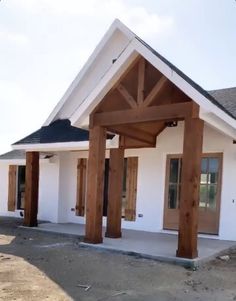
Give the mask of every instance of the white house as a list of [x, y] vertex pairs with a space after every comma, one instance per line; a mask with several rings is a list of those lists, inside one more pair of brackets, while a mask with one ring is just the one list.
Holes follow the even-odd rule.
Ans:
[[138, 37], [119, 21], [115, 20], [63, 97], [51, 113], [41, 129], [12, 145], [13, 151], [0, 156], [0, 215], [20, 217], [24, 215], [26, 225], [33, 226], [37, 224], [37, 218], [57, 223], [69, 222], [86, 224], [86, 241], [93, 243], [102, 243], [101, 225], [107, 226], [107, 237], [121, 237], [121, 228], [155, 232], [180, 229], [178, 256], [194, 258], [196, 255], [196, 232], [213, 235], [223, 240], [236, 240], [236, 111], [236, 88], [209, 91], [205, 91]]

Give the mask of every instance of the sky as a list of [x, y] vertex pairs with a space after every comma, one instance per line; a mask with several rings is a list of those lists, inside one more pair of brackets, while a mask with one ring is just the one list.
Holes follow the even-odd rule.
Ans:
[[85, 0], [0, 0], [0, 138], [0, 154], [9, 150], [11, 144], [41, 127], [44, 122], [64, 93], [115, 18], [119, 18], [123, 22], [133, 31], [200, 85], [207, 90], [236, 86], [236, 0]]

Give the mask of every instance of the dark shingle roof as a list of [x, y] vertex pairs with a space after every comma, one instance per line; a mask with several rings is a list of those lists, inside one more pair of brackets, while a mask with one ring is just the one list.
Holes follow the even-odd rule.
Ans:
[[214, 97], [218, 103], [220, 103], [227, 111], [231, 113], [236, 120], [236, 87], [232, 87], [234, 88], [230, 88], [215, 90], [209, 91], [208, 93]]
[[[89, 141], [89, 131], [87, 130], [71, 126], [71, 122], [67, 119], [62, 119], [64, 120], [57, 120], [52, 123], [48, 126], [45, 126], [13, 144], [13, 145], [26, 144], [32, 144], [53, 143], [70, 142]], [[107, 139], [111, 139], [115, 136], [113, 135], [107, 135]]]
[[[1, 155], [0, 156], [0, 160], [13, 160], [26, 159], [26, 154], [24, 150], [13, 150], [11, 151], [10, 151]], [[46, 159], [52, 157], [52, 154], [50, 153], [42, 153], [41, 151], [40, 155], [40, 159]]]
[[1, 155], [0, 156], [0, 160], [5, 160], [20, 159], [25, 159], [25, 151], [19, 150], [12, 150], [14, 151], [10, 151]]

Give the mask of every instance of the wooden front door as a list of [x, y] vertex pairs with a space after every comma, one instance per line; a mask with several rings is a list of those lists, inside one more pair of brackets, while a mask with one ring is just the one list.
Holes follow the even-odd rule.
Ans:
[[[220, 201], [221, 189], [222, 161], [222, 153], [202, 154], [201, 171], [200, 190], [199, 213], [198, 233], [214, 234], [218, 234], [219, 226]], [[165, 196], [164, 217], [164, 222], [163, 229], [178, 230], [179, 212], [179, 203], [181, 191], [181, 171], [182, 159], [181, 155], [167, 155], [166, 174]]]

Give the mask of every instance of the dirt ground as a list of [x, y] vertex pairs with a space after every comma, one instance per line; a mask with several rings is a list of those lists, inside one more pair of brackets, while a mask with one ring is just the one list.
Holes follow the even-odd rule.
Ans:
[[[214, 300], [236, 300], [236, 250], [230, 254], [230, 260], [226, 262], [217, 259], [203, 266], [196, 271], [192, 271], [181, 267], [119, 254], [82, 248], [78, 244], [78, 239], [69, 237], [17, 228], [21, 221], [0, 219], [0, 300], [46, 300], [113, 301], [128, 300], [146, 301], [199, 300], [209, 301]], [[88, 290], [79, 285], [91, 286]]]

